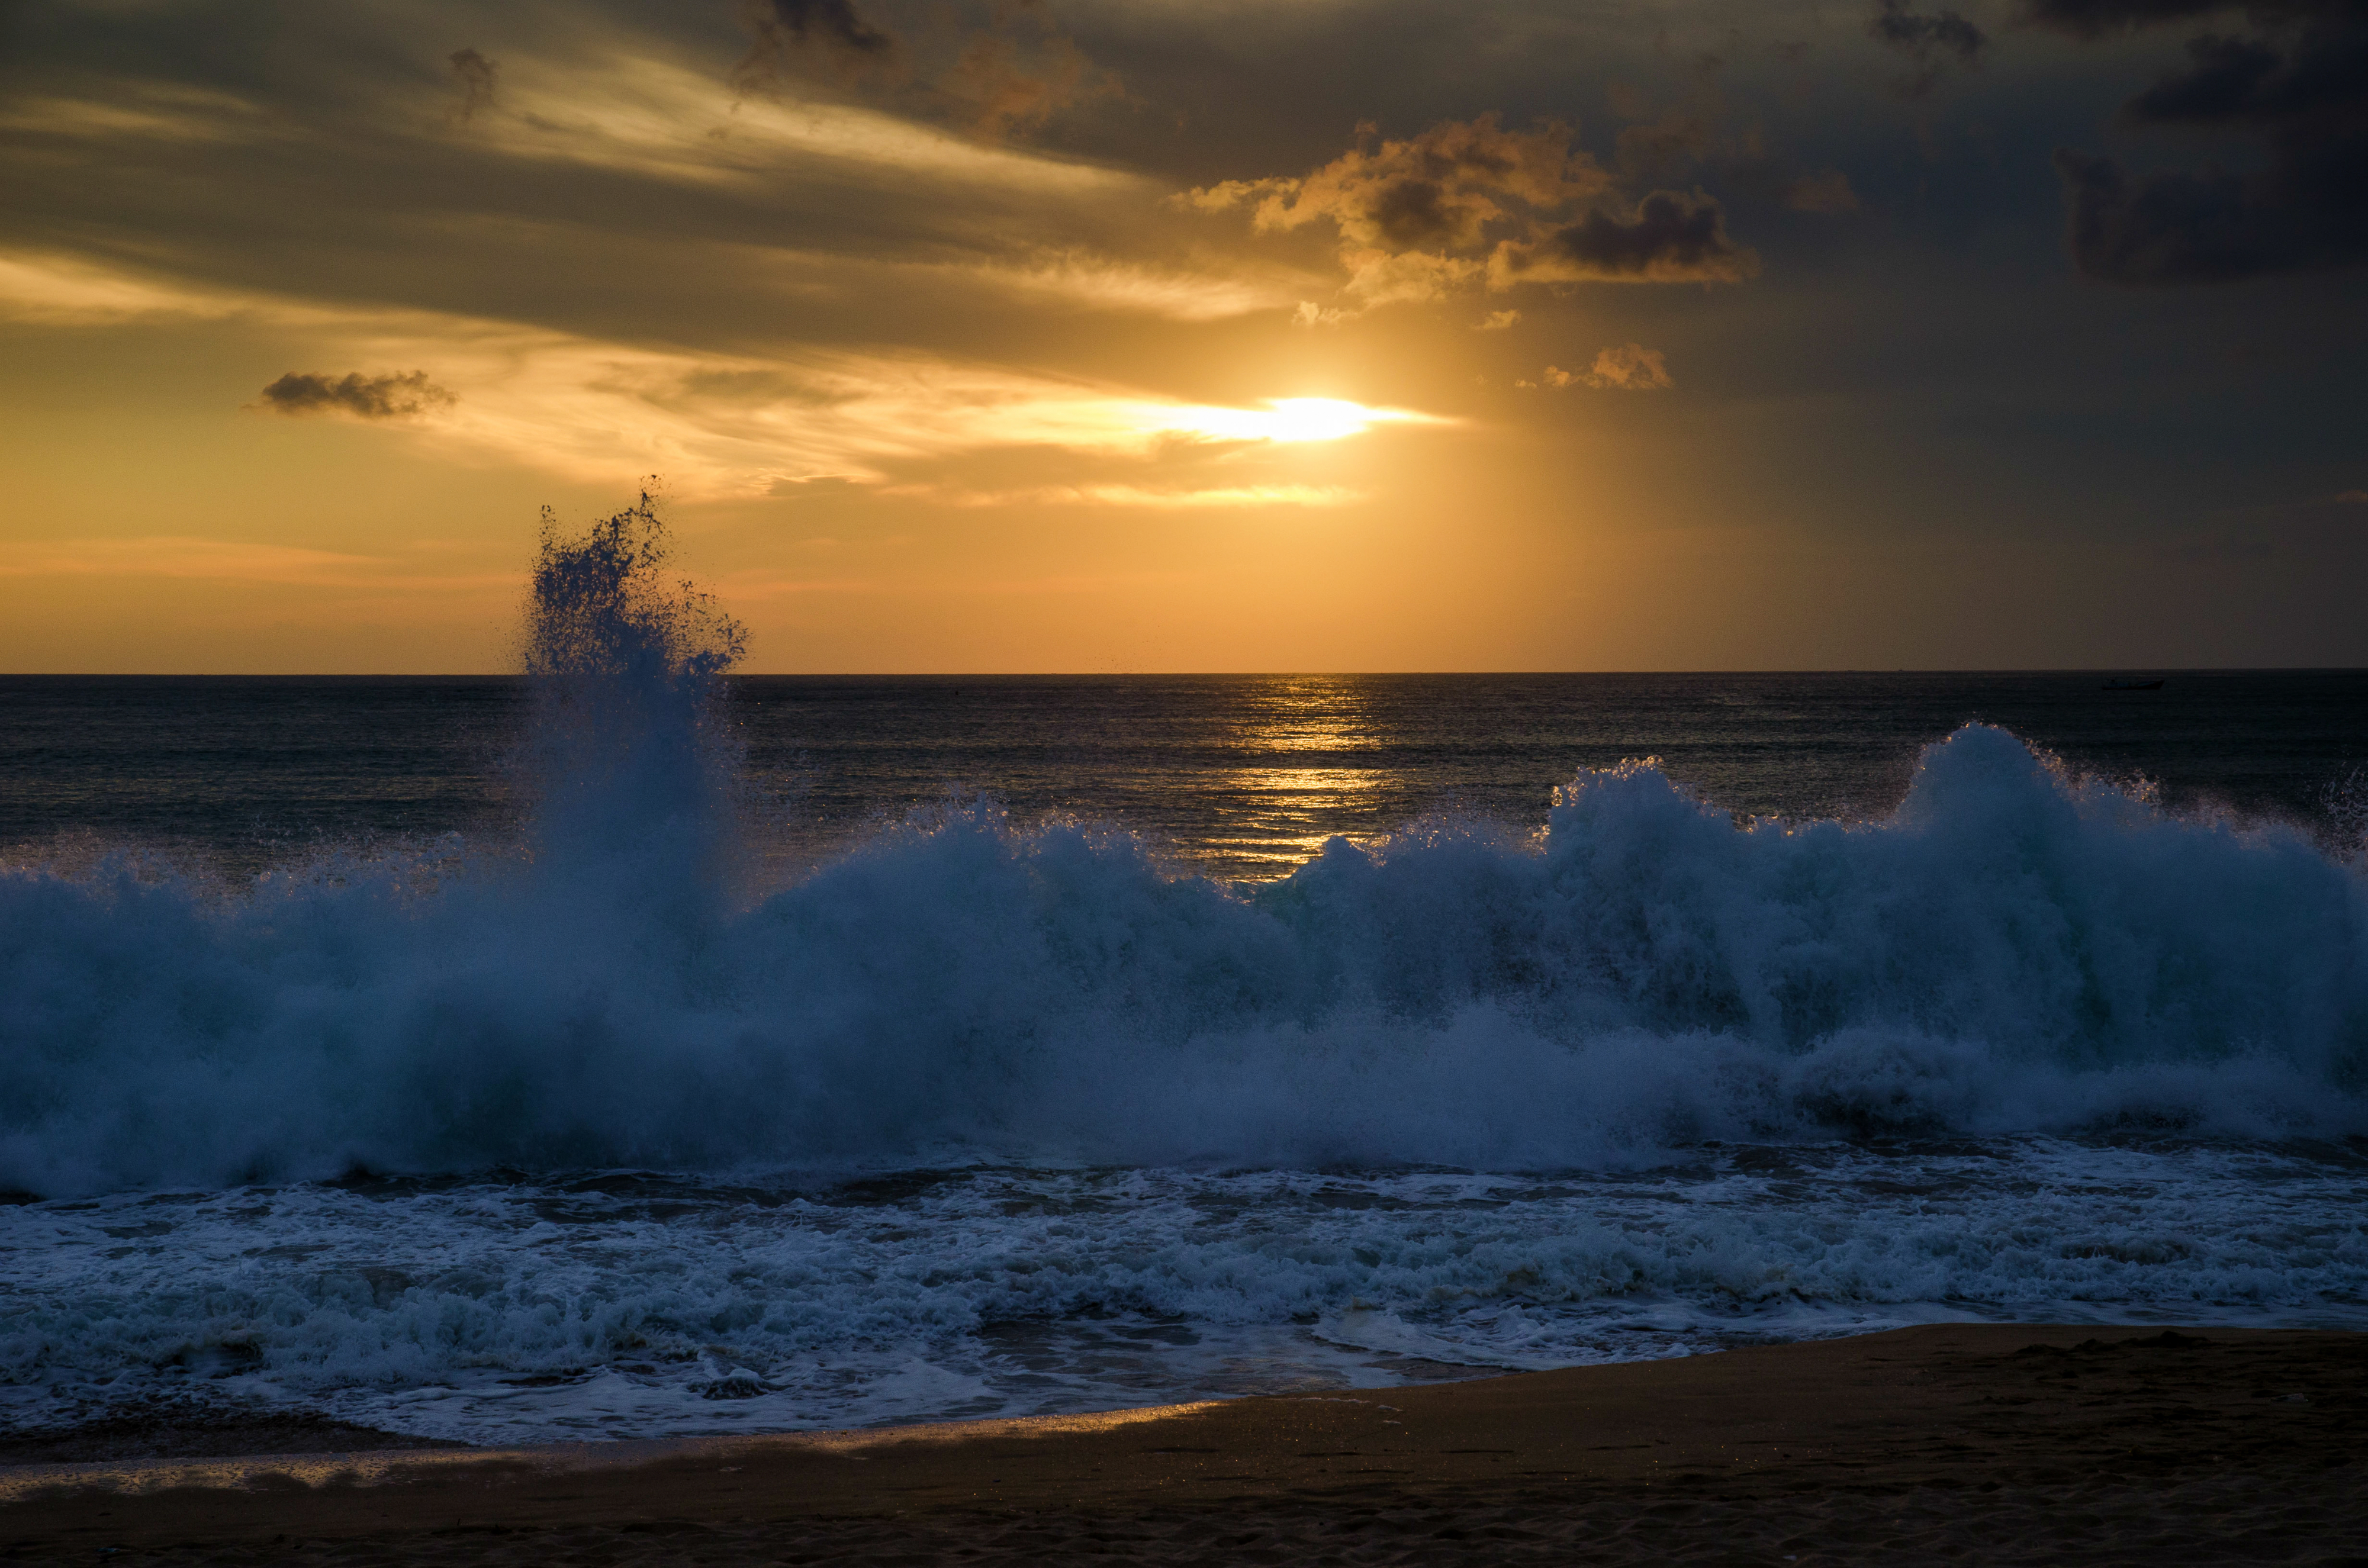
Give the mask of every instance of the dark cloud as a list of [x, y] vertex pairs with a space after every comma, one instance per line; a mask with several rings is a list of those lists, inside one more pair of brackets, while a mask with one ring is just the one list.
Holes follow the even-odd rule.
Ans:
[[1755, 252], [1736, 244], [1726, 233], [1722, 206], [1710, 196], [1663, 190], [1646, 195], [1628, 220], [1596, 209], [1534, 244], [1503, 251], [1505, 271], [1512, 279], [1645, 281], [1739, 281], [1756, 274], [1759, 266]]
[[775, 94], [791, 78], [837, 77], [842, 84], [860, 82], [881, 106], [915, 118], [951, 123], [989, 141], [1042, 127], [1059, 111], [1095, 100], [1127, 97], [1115, 74], [1097, 65], [1053, 20], [1039, 0], [997, 0], [939, 5], [931, 24], [900, 36], [865, 19], [848, 0], [748, 0], [745, 13], [755, 39], [734, 78], [741, 90]]
[[[997, 17], [996, 24], [968, 40], [954, 64], [936, 80], [935, 89], [974, 132], [992, 138], [1042, 125], [1057, 111], [1099, 97], [1123, 97], [1117, 77], [1097, 67], [1069, 38], [1050, 28], [1037, 7], [1025, 6]], [[1022, 36], [1015, 22], [1019, 17], [1036, 22], [1032, 37]]]
[[1907, 56], [1912, 63], [1912, 70], [1894, 85], [1902, 95], [1912, 97], [1927, 94], [1938, 82], [1950, 62], [1969, 66], [1977, 61], [1988, 40], [1979, 28], [1954, 10], [1943, 7], [1935, 15], [1925, 15], [1910, 10], [1908, 0], [1879, 0], [1877, 12], [1867, 25], [1871, 37]]
[[[1570, 127], [1551, 120], [1526, 131], [1506, 130], [1492, 112], [1471, 121], [1443, 121], [1410, 140], [1378, 140], [1371, 123], [1359, 127], [1360, 145], [1302, 177], [1226, 181], [1189, 194], [1187, 203], [1210, 212], [1248, 204], [1258, 231], [1290, 230], [1318, 222], [1332, 224], [1339, 237], [1341, 261], [1352, 274], [1347, 290], [1367, 304], [1431, 299], [1481, 278], [1485, 264], [1471, 252], [1520, 250], [1561, 211], [1610, 192], [1612, 177], [1584, 151], [1572, 148]], [[1500, 280], [1493, 259], [1486, 263], [1492, 281]]]
[[459, 113], [464, 122], [472, 119], [478, 109], [491, 106], [495, 100], [499, 64], [473, 48], [463, 48], [449, 56], [449, 62], [462, 97]]
[[257, 408], [284, 415], [340, 414], [373, 420], [412, 416], [457, 402], [453, 393], [430, 381], [424, 371], [368, 377], [356, 372], [340, 377], [290, 371], [261, 390]]
[[860, 56], [886, 56], [897, 48], [894, 36], [867, 23], [856, 11], [850, 0], [755, 0], [749, 10], [761, 39], [773, 40], [776, 47], [794, 48], [816, 45]]
[[837, 78], [844, 83], [874, 77], [901, 82], [908, 66], [898, 37], [868, 22], [855, 8], [852, 0], [743, 0], [743, 18], [751, 35], [750, 50], [734, 73], [734, 84], [739, 91], [775, 95], [792, 81]]
[[2231, 0], [2025, 0], [2024, 16], [2032, 23], [2083, 39], [2096, 39], [2119, 31], [2193, 19], [2198, 17], [2234, 8]]
[[2368, 0], [2340, 0], [2261, 14], [2273, 31], [2267, 38], [2203, 34], [2188, 43], [2189, 63], [2124, 103], [2119, 118], [2129, 127], [2232, 131], [2260, 137], [2269, 153], [2266, 167], [2241, 173], [2215, 166], [2134, 176], [2113, 159], [2065, 149], [2055, 154], [2070, 199], [2070, 241], [2076, 263], [2089, 277], [2128, 285], [2177, 285], [2235, 281], [2261, 276], [2368, 264]]

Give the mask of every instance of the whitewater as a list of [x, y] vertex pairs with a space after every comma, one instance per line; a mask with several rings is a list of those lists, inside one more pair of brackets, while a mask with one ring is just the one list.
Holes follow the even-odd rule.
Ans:
[[1113, 826], [955, 799], [878, 826], [790, 880], [760, 874], [737, 744], [718, 697], [739, 630], [669, 576], [656, 521], [643, 507], [544, 547], [526, 639], [534, 718], [516, 754], [527, 816], [516, 835], [305, 855], [234, 884], [127, 847], [0, 870], [0, 1422], [51, 1425], [144, 1400], [268, 1403], [472, 1441], [781, 1428], [1125, 1405], [1193, 1395], [1402, 1382], [1958, 1318], [2368, 1326], [2368, 879], [2358, 848], [2292, 823], [2166, 810], [2146, 792], [2080, 776], [2002, 728], [1970, 724], [1923, 748], [1896, 809], [1861, 820], [1737, 819], [1643, 760], [1567, 779], [1542, 826], [1437, 813], [1259, 882], [1193, 875], [1162, 843]]

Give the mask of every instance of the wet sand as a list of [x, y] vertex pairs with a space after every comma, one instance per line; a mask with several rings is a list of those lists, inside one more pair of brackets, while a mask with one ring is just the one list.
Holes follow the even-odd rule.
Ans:
[[677, 1443], [180, 1460], [0, 1468], [0, 1557], [14, 1561], [421, 1564], [467, 1562], [2297, 1562], [2368, 1565], [2368, 1335], [1943, 1325], [1839, 1341], [1415, 1388], [1265, 1398], [1100, 1416]]

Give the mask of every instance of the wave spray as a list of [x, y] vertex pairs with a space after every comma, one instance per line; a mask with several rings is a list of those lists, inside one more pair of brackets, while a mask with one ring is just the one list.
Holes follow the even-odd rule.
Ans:
[[668, 575], [665, 532], [647, 497], [574, 539], [547, 527], [525, 621], [534, 715], [522, 751], [534, 804], [521, 845], [465, 855], [429, 878], [396, 857], [268, 878], [233, 897], [123, 866], [0, 873], [0, 1185], [45, 1195], [381, 1172], [639, 1168], [696, 1173], [1003, 1159], [1121, 1165], [1623, 1166], [1702, 1141], [2169, 1129], [2249, 1135], [2368, 1131], [2368, 877], [2287, 826], [2177, 818], [2130, 794], [2074, 778], [2003, 730], [1971, 725], [1927, 747], [1899, 808], [1876, 822], [1736, 824], [1645, 762], [1581, 775], [1561, 789], [1542, 835], [1438, 821], [1368, 849], [1338, 839], [1288, 878], [1247, 890], [1174, 874], [1128, 833], [1067, 823], [1017, 826], [989, 804], [936, 809], [858, 844], [795, 884], [759, 897], [746, 868], [725, 683], [744, 633], [710, 598]]

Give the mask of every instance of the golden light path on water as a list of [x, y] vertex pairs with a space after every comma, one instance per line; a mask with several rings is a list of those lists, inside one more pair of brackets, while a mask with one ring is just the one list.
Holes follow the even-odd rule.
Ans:
[[1370, 803], [1392, 780], [1386, 768], [1357, 765], [1338, 754], [1373, 750], [1382, 743], [1368, 723], [1357, 683], [1331, 677], [1305, 676], [1278, 680], [1255, 695], [1250, 714], [1233, 740], [1239, 749], [1263, 755], [1258, 763], [1230, 771], [1222, 780], [1222, 796], [1244, 802], [1212, 838], [1219, 853], [1259, 864], [1262, 874], [1283, 874], [1318, 853], [1344, 809]]

